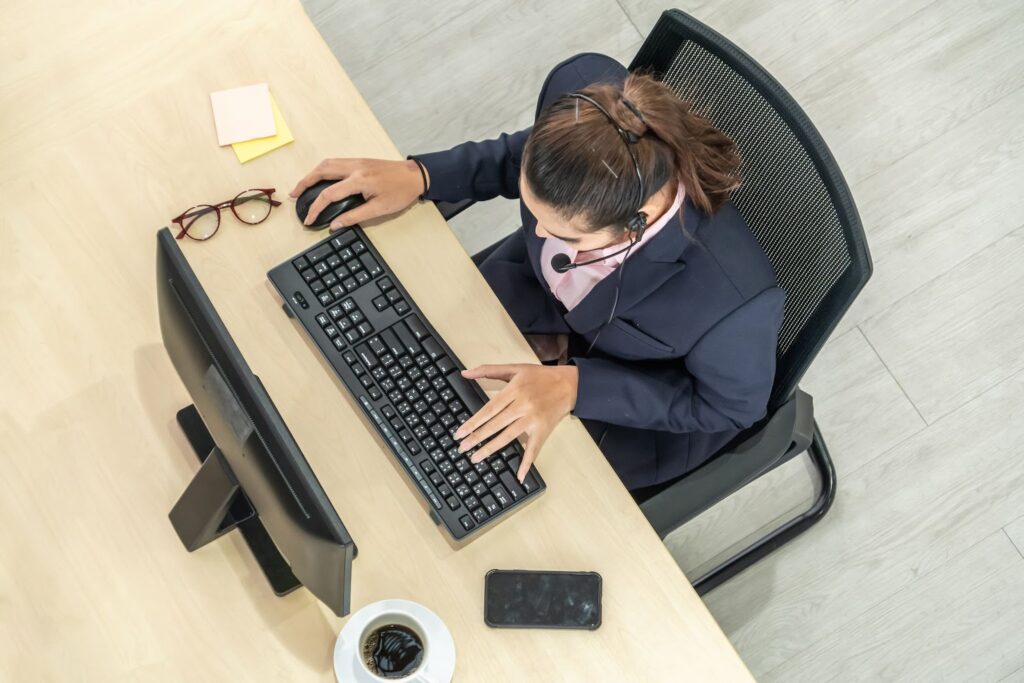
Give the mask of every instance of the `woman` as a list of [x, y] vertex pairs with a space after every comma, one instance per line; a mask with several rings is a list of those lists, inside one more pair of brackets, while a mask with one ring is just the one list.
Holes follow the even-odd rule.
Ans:
[[[309, 209], [308, 224], [327, 203], [358, 192], [369, 201], [334, 220], [331, 230], [405, 209], [420, 196], [433, 200], [491, 199], [497, 196], [520, 200], [523, 228], [476, 258], [481, 272], [546, 365], [485, 365], [464, 372], [466, 377], [502, 379], [508, 384], [456, 432], [462, 451], [481, 445], [472, 457], [477, 462], [518, 437], [527, 440], [520, 480], [557, 423], [570, 413], [580, 417], [625, 485], [631, 489], [655, 485], [691, 470], [764, 415], [774, 379], [776, 344], [785, 298], [767, 258], [727, 196], [737, 187], [739, 159], [730, 140], [653, 78], [632, 74], [609, 57], [588, 52], [563, 62], [550, 73], [542, 89], [533, 128], [400, 161], [338, 159], [325, 161], [297, 185], [292, 195], [325, 178], [339, 178]], [[646, 229], [638, 229], [637, 213], [644, 214]]]

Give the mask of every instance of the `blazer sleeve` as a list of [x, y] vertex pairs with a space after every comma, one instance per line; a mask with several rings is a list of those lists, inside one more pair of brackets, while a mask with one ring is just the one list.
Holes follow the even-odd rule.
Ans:
[[624, 362], [594, 358], [578, 358], [573, 361], [580, 370], [575, 416], [616, 425], [678, 433], [689, 432], [711, 433], [748, 427], [764, 416], [774, 380], [777, 339], [782, 317], [784, 293], [774, 286], [751, 299], [720, 321], [701, 338], [684, 358], [671, 362]]
[[519, 198], [518, 180], [523, 149], [532, 127], [511, 134], [503, 133], [495, 139], [476, 142], [465, 142], [448, 150], [410, 156], [423, 164], [429, 172], [430, 184], [427, 199], [452, 202], [470, 199], [481, 201], [501, 196], [511, 199]]

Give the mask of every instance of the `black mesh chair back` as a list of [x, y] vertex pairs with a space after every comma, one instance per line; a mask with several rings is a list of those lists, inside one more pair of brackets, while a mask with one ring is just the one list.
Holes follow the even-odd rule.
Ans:
[[665, 12], [629, 67], [631, 71], [647, 69], [734, 140], [741, 156], [743, 184], [731, 197], [774, 266], [779, 285], [786, 293], [784, 320], [778, 344], [776, 377], [769, 410], [789, 397], [822, 345], [870, 276], [872, 267], [861, 223], [848, 188], [830, 152], [803, 111], [775, 79], [730, 41], [678, 10]]

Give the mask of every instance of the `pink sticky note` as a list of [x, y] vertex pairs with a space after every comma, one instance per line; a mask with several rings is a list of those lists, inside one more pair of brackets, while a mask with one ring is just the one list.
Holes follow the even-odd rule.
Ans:
[[269, 89], [267, 83], [262, 83], [210, 93], [219, 146], [223, 146], [239, 142], [275, 135], [276, 129], [269, 94]]

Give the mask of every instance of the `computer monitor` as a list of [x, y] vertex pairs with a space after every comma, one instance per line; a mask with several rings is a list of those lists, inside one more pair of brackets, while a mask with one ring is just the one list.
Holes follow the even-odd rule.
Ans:
[[278, 596], [304, 585], [340, 617], [350, 613], [351, 567], [357, 548], [259, 379], [250, 370], [169, 230], [163, 227], [157, 234], [157, 286], [160, 325], [164, 345], [194, 404], [178, 412], [178, 421], [203, 464], [170, 513], [171, 522], [188, 551], [192, 551], [238, 527]]

